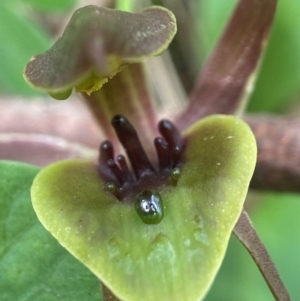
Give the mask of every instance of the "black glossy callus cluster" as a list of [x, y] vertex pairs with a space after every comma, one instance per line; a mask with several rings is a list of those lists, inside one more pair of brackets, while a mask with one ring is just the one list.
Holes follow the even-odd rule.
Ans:
[[178, 131], [171, 122], [167, 120], [163, 120], [159, 122], [158, 127], [160, 133], [162, 137], [158, 137], [154, 139], [154, 143], [157, 153], [159, 170], [156, 171], [147, 156], [142, 146], [136, 131], [126, 118], [121, 115], [117, 115], [112, 118], [112, 123], [118, 138], [125, 150], [132, 168], [132, 173], [123, 155], [118, 155], [115, 160], [113, 146], [110, 141], [104, 141], [101, 145], [98, 166], [98, 170], [101, 177], [108, 183], [109, 189], [114, 194], [120, 199], [124, 199], [129, 198], [145, 189], [156, 188], [166, 183], [174, 168], [178, 168], [182, 163], [182, 155], [185, 145], [185, 141]]

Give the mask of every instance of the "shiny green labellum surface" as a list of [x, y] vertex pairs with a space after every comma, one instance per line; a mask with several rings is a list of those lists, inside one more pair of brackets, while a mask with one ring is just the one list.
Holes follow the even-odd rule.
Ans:
[[158, 224], [145, 224], [135, 211], [134, 204], [121, 202], [108, 192], [105, 183], [98, 177], [95, 163], [81, 160], [62, 161], [49, 166], [40, 172], [34, 181], [31, 192], [33, 205], [39, 219], [58, 241], [86, 266], [122, 300], [135, 301], [171, 300], [176, 301], [195, 301], [204, 298], [214, 279], [223, 259], [231, 232], [241, 212], [256, 160], [256, 142], [251, 130], [243, 121], [231, 116], [216, 115], [202, 119], [184, 132], [187, 141], [181, 173], [175, 187], [167, 184], [158, 189], [164, 205], [164, 217]]
[[163, 203], [162, 199], [160, 195], [157, 191], [149, 190], [144, 190], [135, 197], [134, 204], [136, 211], [140, 217], [142, 221], [146, 224], [156, 224], [160, 222], [163, 218]]

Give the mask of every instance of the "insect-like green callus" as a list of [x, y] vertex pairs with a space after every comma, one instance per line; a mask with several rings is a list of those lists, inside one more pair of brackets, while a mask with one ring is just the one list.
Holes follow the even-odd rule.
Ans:
[[185, 160], [180, 177], [176, 186], [166, 185], [158, 189], [164, 203], [164, 216], [161, 222], [154, 224], [144, 224], [135, 210], [134, 204], [120, 202], [111, 194], [106, 191], [105, 184], [99, 177], [94, 163], [80, 160], [63, 161], [52, 165], [41, 171], [34, 181], [31, 192], [34, 208], [40, 220], [58, 241], [93, 272], [121, 300], [136, 301], [170, 300], [175, 301], [195, 301], [204, 298], [214, 279], [223, 259], [231, 232], [241, 212], [256, 160], [256, 146], [255, 139], [250, 129], [243, 121], [231, 116], [215, 115], [202, 120], [185, 131], [187, 144], [184, 155]]

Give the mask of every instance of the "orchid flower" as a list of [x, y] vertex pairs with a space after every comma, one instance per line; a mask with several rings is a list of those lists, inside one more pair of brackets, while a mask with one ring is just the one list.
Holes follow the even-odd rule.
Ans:
[[224, 257], [230, 235], [233, 230], [250, 251], [276, 297], [287, 294], [267, 254], [255, 251], [262, 246], [243, 209], [243, 205], [256, 161], [256, 144], [254, 136], [246, 123], [234, 116], [241, 114], [252, 89], [261, 56], [265, 47], [276, 6], [276, 0], [240, 0], [236, 9], [222, 37], [198, 78], [187, 106], [177, 113], [159, 121], [159, 107], [149, 88], [144, 68], [144, 61], [165, 51], [176, 33], [176, 19], [168, 9], [156, 6], [147, 8], [138, 13], [131, 13], [92, 6], [83, 7], [75, 12], [64, 33], [48, 51], [32, 58], [25, 69], [24, 75], [29, 84], [60, 100], [68, 98], [74, 89], [81, 94], [94, 115], [104, 134], [99, 150], [98, 162], [82, 159], [60, 161], [45, 168], [35, 178], [31, 192], [33, 206], [39, 219], [46, 229], [72, 254], [93, 272], [102, 282], [107, 300], [115, 296], [121, 300], [199, 300], [204, 298], [216, 275]]

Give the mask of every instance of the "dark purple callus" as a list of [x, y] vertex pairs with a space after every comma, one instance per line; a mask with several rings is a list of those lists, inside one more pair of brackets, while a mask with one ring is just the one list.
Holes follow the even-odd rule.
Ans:
[[117, 115], [112, 118], [112, 123], [118, 138], [125, 150], [131, 165], [132, 171], [130, 169], [123, 155], [118, 155], [115, 161], [113, 145], [108, 141], [103, 142], [100, 147], [98, 165], [98, 170], [100, 175], [106, 183], [108, 190], [121, 200], [128, 200], [142, 191], [146, 189], [155, 189], [171, 181], [168, 180], [173, 178], [174, 169], [178, 172], [182, 163], [182, 155], [185, 145], [185, 141], [173, 124], [167, 120], [163, 120], [159, 122], [158, 129], [162, 136], [154, 138], [154, 143], [158, 159], [158, 171], [156, 171], [147, 156], [142, 146], [136, 131], [126, 118], [121, 115]]
[[118, 138], [124, 148], [129, 159], [137, 179], [139, 179], [146, 175], [150, 175], [156, 173], [150, 162], [143, 148], [139, 139], [136, 131], [134, 128], [124, 116], [120, 115], [115, 115], [112, 120], [112, 124], [114, 128]]
[[172, 168], [176, 167], [181, 164], [180, 163], [181, 156], [184, 148], [185, 142], [180, 133], [170, 121], [166, 120], [161, 120], [159, 123], [158, 128], [161, 134], [164, 138], [168, 147], [169, 155], [171, 160], [170, 165]]

